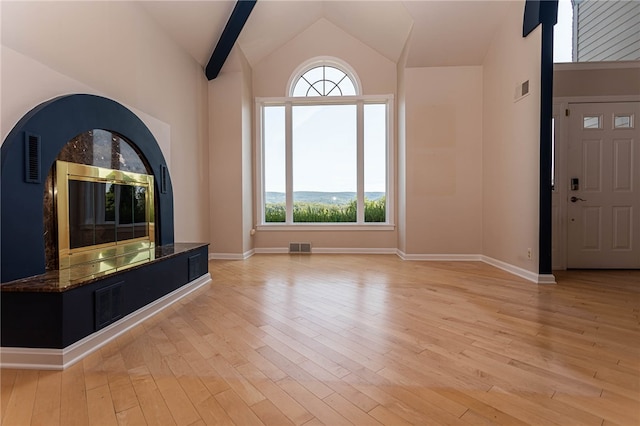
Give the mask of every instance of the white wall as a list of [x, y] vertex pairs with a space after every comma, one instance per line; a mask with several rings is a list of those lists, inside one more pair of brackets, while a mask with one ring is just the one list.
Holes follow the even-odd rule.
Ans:
[[361, 82], [364, 94], [395, 94], [396, 86], [396, 64], [392, 62], [360, 41], [345, 32], [325, 19], [320, 19], [300, 34], [253, 66], [253, 81], [254, 97], [279, 97], [287, 95], [287, 86], [290, 77], [297, 67], [307, 60], [319, 56], [331, 56], [339, 58], [349, 63], [355, 70]]
[[174, 190], [175, 226], [175, 241], [209, 241], [208, 200], [201, 195], [208, 192], [207, 102], [206, 79], [201, 68], [188, 54], [178, 47], [136, 3], [128, 2], [1, 2], [2, 48], [2, 140], [18, 119], [32, 108], [47, 100], [60, 95], [79, 92], [97, 94], [110, 98], [143, 113], [141, 117], [147, 124], [156, 122], [157, 126], [150, 126], [155, 135], [160, 137], [160, 144], [168, 160]]
[[[104, 94], [82, 83], [52, 69], [33, 59], [0, 44], [0, 56], [2, 63], [2, 72], [0, 78], [1, 105], [7, 106], [4, 109], [0, 108], [1, 119], [0, 126], [0, 138], [3, 142], [10, 131], [24, 115], [24, 111], [28, 111], [42, 102], [43, 97], [49, 99], [68, 94], [81, 93], [105, 96]], [[171, 129], [169, 125], [146, 113], [130, 105], [122, 104], [140, 118], [150, 130], [159, 145], [168, 167], [171, 168]], [[13, 84], [17, 81], [31, 81], [29, 85]]]
[[554, 65], [554, 97], [605, 96], [617, 96], [640, 95], [640, 61], [613, 63], [609, 62], [601, 63], [578, 63], [558, 64]]
[[210, 253], [240, 255], [244, 253], [243, 242], [243, 149], [242, 104], [243, 76], [241, 71], [219, 73], [217, 78], [209, 82], [210, 160], [210, 200], [211, 240]]
[[[483, 199], [483, 255], [536, 274], [538, 270], [539, 184], [539, 147], [541, 28], [537, 28], [526, 38], [521, 38], [524, 1], [512, 2], [508, 15], [496, 33], [483, 65]], [[514, 103], [515, 86], [529, 79], [530, 95]], [[533, 259], [527, 259], [527, 248], [533, 249]]]
[[442, 254], [480, 254], [482, 250], [482, 144], [483, 71], [481, 66], [466, 67], [412, 68], [405, 69], [406, 125], [406, 216], [405, 255]]
[[253, 249], [253, 239], [250, 233], [254, 223], [253, 194], [254, 171], [253, 160], [253, 121], [252, 72], [247, 60], [238, 48], [234, 48], [217, 78], [209, 82], [210, 163], [211, 235], [210, 253], [216, 258], [241, 258]]

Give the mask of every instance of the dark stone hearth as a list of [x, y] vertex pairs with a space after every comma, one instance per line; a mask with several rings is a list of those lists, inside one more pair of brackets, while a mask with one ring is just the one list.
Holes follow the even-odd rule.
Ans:
[[[78, 282], [70, 282], [62, 278], [59, 270], [52, 270], [36, 276], [21, 279], [1, 284], [0, 289], [2, 293], [9, 292], [62, 292], [103, 279], [105, 275], [110, 275], [109, 273], [102, 276], [88, 278]], [[147, 266], [151, 263], [159, 261], [193, 250], [206, 246], [206, 244], [198, 243], [177, 243], [169, 245], [154, 247], [155, 259], [143, 264], [129, 268], [129, 269], [140, 268]], [[113, 273], [118, 273], [114, 269]]]

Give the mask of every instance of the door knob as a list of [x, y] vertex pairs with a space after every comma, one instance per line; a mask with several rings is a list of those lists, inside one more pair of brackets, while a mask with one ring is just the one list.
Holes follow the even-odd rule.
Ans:
[[571, 202], [574, 203], [578, 201], [587, 201], [587, 200], [574, 196], [573, 195], [570, 199]]

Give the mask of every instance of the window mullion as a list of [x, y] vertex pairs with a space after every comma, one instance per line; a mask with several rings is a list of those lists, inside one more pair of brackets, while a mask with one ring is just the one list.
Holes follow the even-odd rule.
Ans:
[[357, 223], [364, 223], [365, 219], [365, 215], [364, 211], [365, 207], [364, 194], [364, 103], [358, 100], [357, 105], [357, 184]]
[[288, 101], [285, 105], [285, 153], [286, 157], [285, 161], [286, 187], [286, 217], [285, 221], [288, 225], [293, 223], [293, 152], [292, 129], [292, 103]]

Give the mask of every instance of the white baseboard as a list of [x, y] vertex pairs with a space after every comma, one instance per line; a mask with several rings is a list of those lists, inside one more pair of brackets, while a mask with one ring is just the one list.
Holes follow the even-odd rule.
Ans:
[[482, 261], [482, 256], [474, 254], [407, 254], [397, 249], [396, 253], [401, 259], [409, 261]]
[[487, 256], [476, 254], [407, 254], [397, 249], [397, 254], [401, 259], [409, 261], [480, 261], [520, 277], [537, 284], [556, 284], [555, 277], [551, 274], [538, 274], [496, 259]]
[[245, 260], [252, 256], [257, 252], [253, 249], [243, 253], [209, 253], [208, 258], [210, 260]]
[[128, 315], [120, 320], [98, 331], [63, 349], [18, 348], [8, 347], [0, 347], [0, 368], [52, 370], [63, 370], [111, 341], [135, 326], [203, 286], [211, 282], [211, 274], [206, 274]]
[[332, 248], [316, 247], [312, 247], [312, 253], [323, 254], [396, 254], [396, 248]]
[[[316, 247], [312, 247], [311, 252], [313, 254], [396, 254], [397, 250], [394, 248], [336, 248]], [[289, 250], [288, 247], [275, 247], [273, 248], [257, 248], [253, 251], [257, 254], [288, 254]]]
[[254, 250], [256, 254], [288, 254], [289, 252], [288, 248], [286, 247], [277, 247], [273, 248], [255, 248]]
[[481, 256], [483, 262], [503, 270], [537, 284], [556, 284], [555, 277], [551, 274], [538, 274], [493, 258], [486, 256]]

